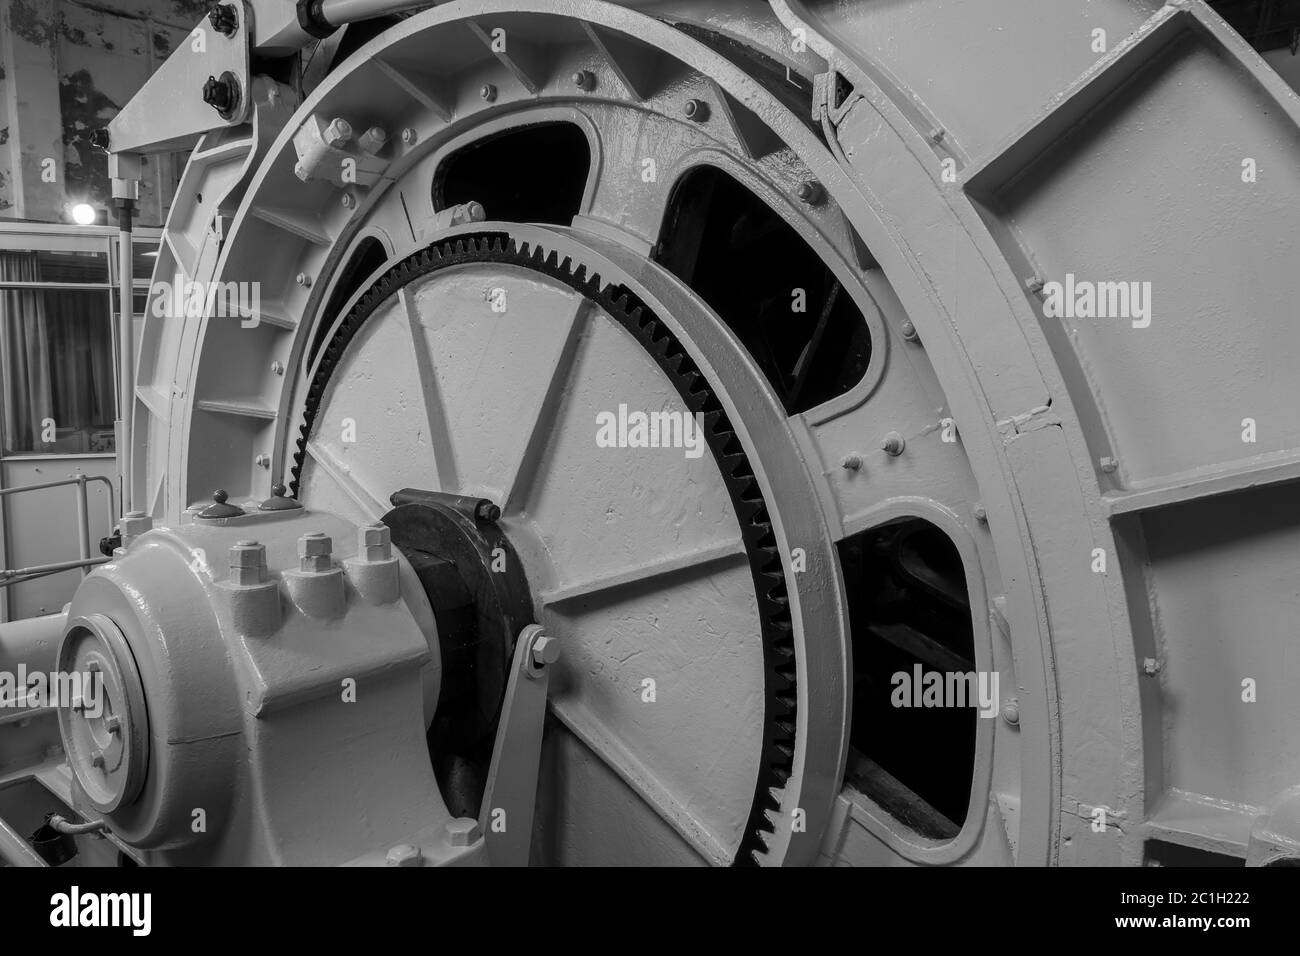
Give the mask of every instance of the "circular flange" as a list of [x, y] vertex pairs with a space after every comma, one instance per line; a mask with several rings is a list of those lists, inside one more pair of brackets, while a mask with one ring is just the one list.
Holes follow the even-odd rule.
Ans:
[[143, 787], [148, 763], [148, 721], [144, 693], [135, 659], [122, 632], [110, 618], [100, 613], [72, 618], [59, 647], [56, 672], [74, 679], [75, 699], [60, 705], [58, 716], [62, 743], [71, 768], [91, 804], [106, 814], [135, 801]]

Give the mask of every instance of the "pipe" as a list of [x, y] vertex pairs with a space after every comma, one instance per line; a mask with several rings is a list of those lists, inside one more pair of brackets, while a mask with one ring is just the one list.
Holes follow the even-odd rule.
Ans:
[[[78, 540], [80, 558], [85, 562], [91, 557], [87, 489], [86, 475], [75, 475], [76, 483]], [[89, 575], [90, 569], [88, 564], [82, 567], [83, 577]]]
[[134, 336], [132, 220], [134, 199], [119, 197], [116, 201], [119, 212], [119, 291], [118, 342], [119, 346], [117, 448], [117, 456], [121, 487], [121, 516], [132, 511], [131, 463], [132, 455], [132, 414], [134, 406]]
[[315, 0], [308, 5], [314, 17], [318, 18], [318, 25], [330, 28], [336, 28], [345, 24], [396, 13], [413, 11], [434, 6], [433, 0]]
[[18, 583], [9, 580], [15, 578], [24, 578], [32, 576], [42, 576], [48, 574], [107, 563], [113, 559], [107, 557], [89, 557], [81, 559], [36, 566], [19, 569], [6, 569], [0, 570], [0, 582]]

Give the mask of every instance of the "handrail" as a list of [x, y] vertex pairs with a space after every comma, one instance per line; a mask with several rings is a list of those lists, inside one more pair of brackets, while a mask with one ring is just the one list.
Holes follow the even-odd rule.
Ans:
[[104, 557], [91, 557], [87, 485], [91, 481], [103, 482], [107, 488], [109, 524], [111, 528], [117, 517], [113, 483], [108, 477], [100, 475], [90, 476], [78, 473], [61, 480], [0, 489], [0, 499], [15, 494], [72, 485], [76, 485], [77, 518], [80, 560], [67, 561], [19, 569], [0, 569], [0, 587], [6, 587], [75, 568], [81, 568], [84, 576], [89, 574], [91, 567], [109, 561]]

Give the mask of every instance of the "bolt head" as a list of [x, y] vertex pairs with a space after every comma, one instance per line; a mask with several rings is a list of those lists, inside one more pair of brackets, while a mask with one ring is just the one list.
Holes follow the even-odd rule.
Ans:
[[488, 102], [494, 102], [497, 96], [497, 89], [495, 85], [490, 83], [484, 83], [480, 89], [480, 95], [482, 99]]
[[540, 634], [532, 640], [531, 655], [534, 663], [539, 667], [555, 663], [559, 658], [561, 650], [559, 640]]
[[862, 455], [852, 454], [845, 457], [841, 463], [844, 468], [851, 471], [857, 471], [861, 469], [863, 465]]
[[987, 522], [987, 513], [985, 507], [981, 504], [977, 504], [973, 509], [974, 516], [978, 522], [983, 523]]
[[391, 559], [392, 555], [391, 546], [391, 530], [388, 526], [381, 523], [376, 523], [359, 528], [358, 534], [358, 549], [366, 561], [385, 561]]
[[386, 860], [387, 866], [411, 867], [424, 865], [422, 850], [417, 847], [407, 844], [393, 846], [387, 853]]
[[299, 272], [297, 275], [295, 280], [300, 286], [307, 287], [311, 287], [311, 279], [307, 274]]
[[285, 369], [283, 364], [278, 361], [273, 361], [270, 368], [273, 374], [278, 375], [283, 375]]
[[891, 456], [897, 456], [902, 454], [905, 448], [905, 440], [898, 432], [889, 432], [882, 440], [880, 445], [881, 449]]
[[228, 550], [228, 564], [231, 583], [237, 586], [249, 586], [263, 584], [266, 579], [266, 547], [256, 541], [247, 540], [238, 542]]
[[344, 119], [340, 117], [331, 121], [323, 132], [322, 137], [329, 146], [337, 148], [343, 146], [353, 138], [353, 130], [350, 124]]
[[1100, 458], [1099, 463], [1100, 470], [1104, 473], [1114, 473], [1118, 467], [1118, 461], [1114, 457], [1107, 456]]
[[703, 121], [707, 119], [708, 111], [707, 104], [700, 100], [696, 99], [689, 99], [684, 106], [684, 113], [687, 118], [698, 121]]
[[464, 817], [455, 819], [449, 822], [446, 827], [449, 840], [452, 846], [461, 847], [471, 846], [482, 838], [482, 833], [477, 821], [471, 818]]
[[572, 81], [577, 88], [585, 91], [589, 91], [595, 87], [595, 77], [590, 71], [584, 70], [580, 70], [573, 73], [572, 77]]
[[489, 501], [482, 501], [476, 506], [475, 513], [476, 519], [484, 522], [493, 523], [500, 519], [501, 512], [500, 507]]
[[354, 197], [350, 193], [345, 193], [341, 198], [341, 203], [344, 208], [351, 209], [355, 203]]
[[905, 340], [910, 341], [917, 341], [918, 334], [913, 323], [909, 320], [905, 320], [902, 324], [901, 329], [902, 334]]
[[409, 145], [413, 144], [416, 140], [417, 136], [416, 131], [410, 127], [402, 129], [401, 138], [403, 143]]
[[298, 543], [298, 556], [313, 556], [330, 555], [332, 551], [332, 539], [324, 533], [309, 533], [301, 536]]
[[1150, 657], [1146, 657], [1143, 661], [1143, 670], [1146, 675], [1153, 676], [1159, 673], [1161, 669], [1161, 664], [1156, 658]]
[[140, 535], [152, 529], [152, 518], [143, 512], [135, 511], [124, 516], [120, 524], [121, 533], [125, 537], [132, 537]]
[[1001, 709], [1001, 715], [1008, 724], [1016, 727], [1019, 723], [1020, 717], [1018, 700], [1015, 698], [1010, 698], [1004, 703]]

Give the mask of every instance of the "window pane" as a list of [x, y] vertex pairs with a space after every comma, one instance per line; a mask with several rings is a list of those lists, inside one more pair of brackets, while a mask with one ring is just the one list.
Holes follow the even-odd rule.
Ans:
[[37, 281], [53, 283], [108, 283], [108, 264], [105, 254], [96, 252], [40, 251], [35, 253], [5, 253], [6, 258], [14, 259], [22, 257], [30, 259], [34, 256], [37, 268], [33, 275], [19, 278], [0, 271], [0, 277], [12, 281]]
[[[49, 454], [110, 453], [114, 450], [114, 372], [110, 325], [109, 294], [105, 291], [0, 290], [0, 404], [4, 451], [8, 454]], [[18, 269], [14, 259], [27, 254], [0, 253], [0, 278], [7, 278]]]
[[133, 275], [136, 280], [150, 280], [152, 277], [161, 240], [134, 238], [133, 243]]

